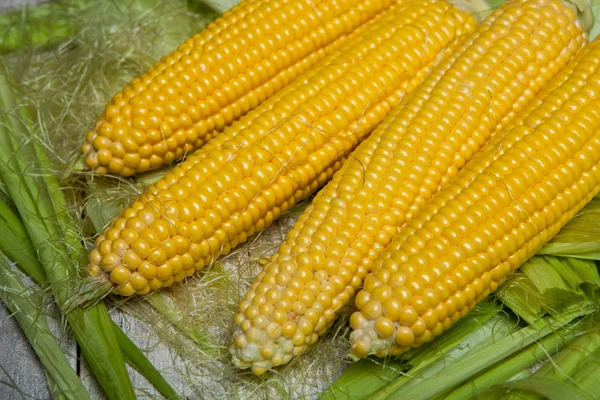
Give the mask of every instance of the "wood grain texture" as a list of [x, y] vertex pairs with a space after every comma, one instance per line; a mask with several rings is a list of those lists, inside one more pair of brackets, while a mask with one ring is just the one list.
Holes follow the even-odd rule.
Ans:
[[0, 308], [0, 399], [18, 399], [24, 397], [40, 399], [45, 399], [50, 398], [45, 376], [36, 356], [15, 320], [11, 318], [6, 307], [3, 304]]

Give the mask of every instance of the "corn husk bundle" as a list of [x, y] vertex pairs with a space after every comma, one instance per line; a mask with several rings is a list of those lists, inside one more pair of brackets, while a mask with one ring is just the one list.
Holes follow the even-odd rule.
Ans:
[[[597, 391], [593, 384], [599, 370], [596, 356], [600, 348], [597, 318], [599, 277], [595, 261], [600, 259], [598, 199], [594, 200], [539, 253], [515, 274], [489, 299], [437, 340], [396, 359], [368, 359], [351, 365], [345, 357], [349, 350], [348, 313], [343, 315], [323, 338], [306, 353], [283, 368], [259, 378], [233, 367], [226, 348], [231, 339], [231, 320], [242, 295], [260, 269], [263, 261], [273, 253], [307, 203], [299, 205], [257, 236], [182, 285], [136, 300], [107, 299], [117, 321], [125, 321], [123, 329], [138, 345], [163, 356], [163, 374], [181, 396], [207, 398], [367, 398], [427, 398], [520, 397], [589, 398]], [[57, 184], [74, 219], [60, 217], [56, 224], [64, 229], [75, 229], [88, 244], [132, 199], [165, 172], [160, 171], [131, 180], [93, 176], [73, 163], [82, 137], [113, 93], [217, 14], [211, 8], [198, 3], [132, 0], [121, 3], [74, 1], [49, 5], [53, 18], [42, 7], [10, 16], [11, 34], [2, 51], [13, 51], [4, 58], [23, 93], [21, 102], [35, 110], [28, 136], [15, 141], [16, 148], [31, 141], [50, 156], [47, 164], [33, 167], [24, 161], [25, 174], [43, 180], [49, 175], [59, 176]], [[47, 295], [54, 289], [42, 285], [40, 291], [1, 258], [2, 297], [10, 309], [52, 314]], [[31, 233], [18, 215], [23, 212], [6, 182], [0, 188], [8, 210], [1, 213], [12, 225], [16, 244], [2, 250], [38, 282], [50, 278], [54, 286], [62, 283], [62, 277], [46, 277], [36, 266], [26, 267], [35, 257], [16, 258], [21, 254], [39, 254], [43, 237], [31, 247], [22, 245]], [[46, 370], [52, 393], [77, 389], [77, 378], [63, 368]], [[34, 347], [50, 330], [39, 322], [30, 332]], [[73, 254], [70, 243], [56, 243], [49, 247], [64, 247], [57, 254]], [[156, 396], [155, 389], [138, 388], [137, 396]], [[62, 359], [56, 346], [51, 346], [52, 360]], [[472, 10], [485, 15], [480, 2], [473, 2]], [[128, 385], [121, 381], [115, 393]], [[25, 328], [29, 321], [18, 321]]]

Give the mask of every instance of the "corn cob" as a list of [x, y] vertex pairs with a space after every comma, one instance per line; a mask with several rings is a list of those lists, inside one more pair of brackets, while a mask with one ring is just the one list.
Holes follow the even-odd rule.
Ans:
[[283, 0], [275, 1], [255, 0], [242, 3], [155, 64], [147, 73], [135, 79], [121, 92], [115, 95], [98, 121], [94, 130], [90, 131], [82, 148], [87, 165], [99, 173], [112, 173], [126, 176], [154, 169], [190, 154], [226, 127], [297, 77], [301, 73], [345, 42], [349, 33], [393, 4], [396, 0]]
[[181, 281], [263, 228], [330, 178], [356, 144], [380, 123], [396, 103], [424, 77], [444, 49], [454, 44], [456, 38], [473, 30], [476, 23], [470, 16], [445, 2], [437, 0], [413, 0], [394, 5], [384, 14], [358, 29], [355, 35], [346, 45], [235, 124], [154, 184], [114, 221], [106, 232], [97, 239], [97, 248], [89, 253], [90, 273], [112, 280], [115, 293], [123, 295], [143, 294]]
[[357, 312], [350, 318], [354, 331], [351, 336], [353, 356], [397, 354], [431, 340], [471, 310], [481, 300], [496, 289], [510, 274], [535, 253], [567, 223], [600, 189], [600, 41], [595, 41], [584, 49], [577, 57], [549, 86], [524, 113], [523, 124], [508, 127], [484, 149], [407, 224], [378, 261], [372, 273], [365, 278], [363, 290], [356, 297]]
[[379, 256], [398, 232], [399, 227], [406, 221], [483, 146], [490, 136], [508, 123], [516, 114], [578, 51], [585, 39], [573, 10], [558, 0], [509, 1], [486, 19], [476, 32], [468, 37], [456, 52], [430, 74], [365, 142], [361, 144], [333, 179], [317, 196], [289, 233], [286, 240], [248, 290], [235, 318], [236, 329], [231, 350], [235, 364], [242, 368], [251, 367], [257, 375], [270, 368], [287, 362], [317, 340], [333, 322], [341, 308], [348, 303]]

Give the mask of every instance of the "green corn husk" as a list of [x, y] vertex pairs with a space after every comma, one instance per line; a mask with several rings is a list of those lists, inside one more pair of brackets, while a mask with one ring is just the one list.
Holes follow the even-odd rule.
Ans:
[[[518, 316], [502, 313], [496, 304], [495, 314], [483, 319], [478, 308], [433, 342], [402, 355], [402, 361], [393, 360], [382, 363], [369, 359], [363, 360], [349, 367], [320, 399], [344, 398], [344, 393], [350, 393], [358, 399], [392, 399], [401, 396], [413, 399], [439, 398], [464, 399], [475, 397], [480, 391], [514, 378], [514, 374], [522, 374], [525, 369], [546, 358], [574, 340], [582, 332], [568, 328], [575, 320], [598, 311], [599, 306], [597, 292], [600, 282], [598, 270], [593, 261], [545, 256], [532, 258], [497, 291], [496, 296]], [[489, 300], [483, 303], [487, 307], [494, 307], [494, 302]], [[383, 379], [375, 377], [382, 373]], [[523, 327], [523, 320], [529, 324]]]
[[[0, 104], [2, 111], [0, 129], [0, 173], [8, 191], [21, 216], [32, 243], [37, 251], [39, 259], [51, 284], [52, 292], [60, 309], [64, 308], [77, 275], [75, 262], [83, 252], [83, 247], [74, 228], [68, 219], [65, 201], [56, 179], [52, 173], [46, 154], [36, 140], [31, 119], [14, 94], [6, 72], [3, 68], [0, 72]], [[116, 399], [135, 399], [134, 391], [128, 376], [115, 334], [111, 328], [111, 321], [104, 305], [100, 303], [88, 310], [77, 309], [65, 315], [87, 360], [108, 397]]]
[[514, 312], [529, 323], [533, 323], [543, 315], [550, 315], [566, 317], [570, 315], [577, 316], [584, 315], [594, 312], [598, 307], [596, 291], [600, 286], [600, 276], [594, 261], [569, 258], [561, 258], [546, 256], [536, 256], [523, 264], [507, 283], [500, 287], [495, 296], [499, 299]]
[[[344, 373], [326, 392], [321, 395], [320, 400], [330, 400], [342, 398], [365, 399], [370, 399], [373, 394], [404, 375], [412, 364], [411, 375], [418, 373], [430, 365], [443, 366], [447, 360], [457, 359], [474, 347], [480, 347], [487, 343], [490, 338], [513, 332], [516, 325], [501, 313], [501, 307], [492, 302], [483, 302], [477, 306], [475, 310], [449, 330], [437, 340], [429, 343], [420, 348], [413, 350], [413, 357], [406, 356], [401, 359], [387, 359], [367, 358], [351, 365]], [[409, 357], [409, 361], [401, 361]]]
[[46, 278], [43, 268], [38, 260], [26, 230], [18, 216], [13, 211], [1, 198], [0, 200], [0, 232], [2, 232], [0, 239], [0, 251], [4, 252], [9, 258], [13, 260], [33, 279], [38, 283], [45, 282]]
[[11, 312], [33, 348], [41, 363], [49, 380], [49, 385], [54, 400], [59, 398], [78, 400], [90, 399], [79, 378], [71, 367], [60, 346], [52, 334], [42, 313], [43, 307], [42, 294], [38, 291], [31, 293], [18, 276], [16, 272], [12, 270], [4, 255], [0, 251], [0, 298]]
[[[492, 368], [485, 371], [474, 379], [465, 383], [453, 391], [445, 397], [448, 400], [455, 400], [479, 397], [491, 396], [497, 398], [499, 397], [499, 391], [507, 388], [507, 385], [513, 385], [513, 382], [522, 381], [523, 370], [526, 379], [531, 375], [530, 369], [533, 365], [552, 357], [552, 364], [556, 363], [557, 357], [552, 355], [559, 351], [568, 345], [567, 349], [558, 354], [560, 355], [566, 353], [569, 348], [580, 346], [582, 330], [580, 327], [563, 329], [549, 335], [542, 340], [524, 349], [506, 361]], [[494, 385], [498, 382], [504, 382], [499, 385]]]
[[555, 320], [550, 318], [542, 320], [536, 324], [525, 327], [496, 342], [488, 343], [477, 351], [470, 352], [460, 357], [457, 361], [450, 364], [446, 361], [440, 366], [432, 371], [431, 367], [426, 368], [418, 375], [413, 375], [410, 370], [402, 377], [374, 393], [368, 398], [373, 400], [394, 399], [400, 396], [412, 399], [426, 399], [438, 396], [443, 397], [446, 392], [478, 375], [488, 367], [502, 362], [507, 358], [533, 343], [545, 337], [568, 324], [572, 320]]
[[591, 394], [593, 398], [600, 398], [600, 388], [598, 384], [600, 380], [600, 352], [597, 347], [594, 352], [587, 352], [587, 357], [571, 377], [571, 380], [576, 383], [577, 386], [585, 392]]
[[537, 254], [544, 255], [549, 255], [597, 260], [600, 260], [600, 241], [597, 240], [600, 233], [600, 198], [596, 197], [576, 216], [547, 244]]
[[[555, 355], [529, 378], [512, 382], [511, 385], [499, 385], [489, 393], [497, 396], [503, 389], [510, 392], [505, 398], [513, 400], [536, 400], [549, 397], [556, 398], [570, 391], [575, 393], [563, 398], [577, 398], [594, 399], [599, 392], [598, 388], [593, 387], [592, 392], [588, 392], [572, 376], [577, 372], [590, 360], [592, 366], [597, 366], [598, 360], [597, 356], [600, 352], [600, 325], [598, 322], [587, 329], [576, 329], [580, 336], [567, 347]], [[584, 371], [588, 373], [593, 375], [593, 371]], [[579, 376], [584, 377], [580, 372]], [[559, 391], [555, 390], [560, 387]]]
[[[38, 284], [45, 284], [47, 280], [44, 270], [38, 259], [21, 220], [10, 207], [0, 200], [0, 232], [0, 249], [7, 249], [6, 254], [17, 262], [18, 266], [24, 271]], [[111, 321], [119, 346], [127, 363], [141, 374], [164, 396], [169, 399], [174, 399], [178, 397], [175, 391], [155, 368], [141, 351], [118, 326]], [[5, 282], [0, 275], [0, 283]], [[12, 258], [12, 253], [17, 258]]]
[[[3, 234], [0, 238], [0, 249], [7, 249], [9, 257], [12, 253], [19, 265], [38, 283], [44, 283], [47, 279], [43, 266], [39, 262], [21, 219], [13, 213], [12, 209], [0, 200], [0, 227], [2, 227]], [[167, 398], [172, 399], [177, 398], [177, 395], [173, 388], [166, 382], [162, 376], [154, 367], [143, 354], [120, 329], [111, 320], [109, 325], [112, 326], [120, 349], [130, 365], [150, 381], [157, 389], [162, 394]], [[6, 223], [5, 227], [2, 223]]]

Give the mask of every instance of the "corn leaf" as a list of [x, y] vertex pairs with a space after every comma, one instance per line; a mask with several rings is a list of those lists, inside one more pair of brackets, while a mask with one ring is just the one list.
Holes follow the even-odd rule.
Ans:
[[[559, 400], [567, 399], [572, 400], [593, 400], [594, 398], [589, 396], [578, 388], [574, 386], [561, 381], [557, 381], [550, 379], [532, 378], [527, 380], [521, 381], [508, 382], [497, 386], [505, 390], [518, 390], [531, 393], [532, 397], [525, 394], [517, 396], [509, 396], [510, 399], [538, 399]], [[500, 398], [497, 393], [491, 392], [479, 397], [482, 399], [496, 399]]]
[[414, 350], [403, 357], [410, 360], [402, 362], [398, 359], [387, 359], [367, 358], [351, 365], [337, 381], [326, 391], [321, 395], [320, 400], [344, 399], [348, 398], [359, 399], [369, 399], [372, 394], [407, 373], [413, 376], [433, 364], [440, 368], [446, 368], [455, 359], [486, 342], [489, 338], [509, 333], [513, 330], [515, 324], [507, 319], [505, 315], [498, 317], [501, 308], [492, 302], [483, 302], [474, 311], [434, 341]]
[[[22, 221], [5, 203], [0, 202], [0, 226], [3, 233], [0, 237], [0, 249], [9, 249], [8, 255], [17, 262], [20, 267], [39, 284], [45, 283], [47, 279], [43, 266], [39, 262]], [[162, 376], [154, 367], [140, 350], [111, 320], [110, 323], [113, 327], [119, 347], [129, 364], [153, 384], [161, 394], [170, 399], [176, 399], [177, 395], [173, 388], [166, 382]]]
[[0, 199], [0, 232], [3, 232], [0, 236], [0, 250], [4, 252], [8, 257], [14, 261], [31, 277], [38, 283], [46, 281], [46, 276], [42, 266], [38, 260], [26, 230], [18, 216], [14, 214], [13, 210], [8, 207], [5, 202]]
[[560, 320], [546, 319], [540, 321], [536, 324], [525, 327], [499, 340], [491, 340], [478, 348], [477, 351], [470, 351], [456, 359], [452, 359], [451, 367], [447, 367], [448, 363], [444, 365], [432, 365], [426, 368], [417, 375], [412, 375], [410, 369], [404, 376], [376, 392], [368, 398], [374, 400], [393, 399], [401, 397], [413, 399], [430, 398], [441, 395], [455, 387], [478, 375], [487, 368], [503, 361], [523, 348], [543, 338], [566, 325], [570, 320]]
[[596, 349], [593, 353], [589, 353], [580, 366], [571, 377], [571, 381], [575, 383], [576, 385], [587, 393], [591, 394], [595, 398], [600, 398], [600, 387], [597, 382], [600, 382], [600, 350]]
[[52, 383], [49, 387], [54, 388], [53, 397], [78, 400], [83, 399], [90, 399], [80, 379], [70, 366], [60, 346], [52, 334], [42, 313], [44, 306], [40, 292], [31, 294], [22, 282], [16, 272], [12, 270], [4, 255], [0, 252], [0, 297], [12, 313], [34, 350]]
[[[486, 370], [473, 379], [463, 384], [445, 396], [445, 400], [459, 400], [477, 397], [491, 392], [496, 393], [503, 383], [523, 377], [528, 377], [531, 375], [530, 368], [537, 363], [546, 359], [551, 355], [560, 350], [577, 338], [580, 331], [575, 329], [564, 329], [551, 334], [542, 340], [529, 346], [503, 362], [493, 367]], [[489, 391], [490, 387], [495, 388]]]
[[[76, 262], [83, 252], [83, 246], [77, 235], [76, 230], [69, 221], [65, 200], [56, 178], [52, 173], [46, 153], [36, 140], [33, 121], [14, 93], [6, 69], [0, 68], [0, 175], [20, 215], [32, 243], [37, 250], [39, 259], [51, 284], [52, 291], [60, 309], [64, 310], [77, 276]], [[116, 399], [136, 399], [114, 332], [105, 306], [101, 303], [87, 310], [78, 309], [65, 315], [86, 358], [108, 397]]]
[[141, 351], [117, 325], [113, 324], [115, 334], [119, 343], [119, 346], [128, 364], [141, 374], [167, 399], [179, 399], [179, 395], [175, 391]]
[[[509, 399], [516, 400], [554, 398], [580, 398], [588, 400], [595, 398], [594, 394], [586, 391], [572, 376], [591, 358], [592, 365], [597, 365], [597, 357], [600, 352], [600, 325], [597, 321], [591, 325], [584, 323], [569, 330], [564, 334], [564, 338], [571, 338], [572, 343], [556, 355], [551, 356], [551, 361], [546, 363], [529, 378], [505, 384], [497, 385], [490, 393], [496, 395], [503, 390], [510, 390]], [[552, 355], [556, 350], [551, 348], [547, 355]], [[593, 391], [598, 393], [598, 388]]]
[[600, 260], [600, 198], [596, 197], [586, 205], [586, 207], [576, 216], [548, 243], [537, 253], [540, 255], [549, 255], [587, 259]]
[[526, 321], [532, 323], [546, 315], [565, 318], [569, 315], [575, 317], [593, 313], [597, 308], [597, 302], [595, 298], [596, 289], [600, 286], [600, 277], [594, 261], [544, 256], [535, 256], [521, 266], [518, 272], [512, 275], [505, 284], [500, 287], [496, 294], [499, 299], [514, 312]]

